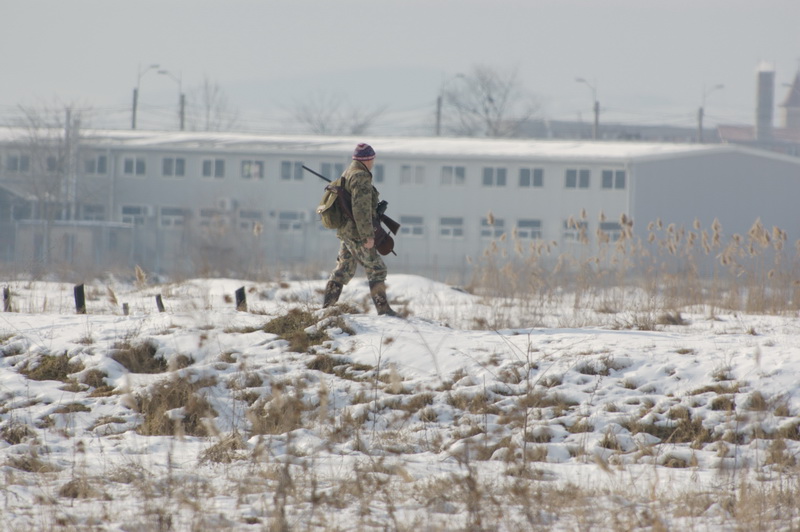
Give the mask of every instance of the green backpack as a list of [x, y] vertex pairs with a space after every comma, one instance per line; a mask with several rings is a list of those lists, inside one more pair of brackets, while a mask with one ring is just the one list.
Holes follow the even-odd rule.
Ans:
[[338, 229], [344, 225], [347, 220], [347, 216], [343, 210], [339, 200], [340, 190], [343, 190], [344, 182], [344, 177], [342, 176], [326, 186], [322, 199], [316, 211], [320, 217], [323, 227], [330, 229]]

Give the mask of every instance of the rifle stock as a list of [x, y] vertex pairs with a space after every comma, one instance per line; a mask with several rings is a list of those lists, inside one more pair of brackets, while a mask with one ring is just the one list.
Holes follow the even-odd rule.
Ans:
[[396, 235], [399, 230], [401, 226], [398, 222], [394, 221], [393, 219], [384, 214], [380, 215], [380, 221], [382, 221], [392, 233]]

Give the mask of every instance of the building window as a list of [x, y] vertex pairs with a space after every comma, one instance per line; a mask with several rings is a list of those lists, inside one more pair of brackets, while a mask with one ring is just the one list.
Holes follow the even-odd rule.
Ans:
[[519, 187], [534, 187], [539, 188], [543, 187], [544, 170], [541, 168], [521, 168], [519, 174]]
[[602, 170], [602, 189], [624, 189], [626, 185], [626, 172], [623, 170]]
[[199, 225], [202, 227], [206, 227], [225, 228], [228, 224], [228, 218], [218, 210], [213, 208], [202, 208], [199, 213], [200, 217]]
[[178, 228], [184, 226], [185, 213], [183, 209], [178, 207], [162, 207], [160, 210], [160, 225], [163, 227], [173, 227]]
[[89, 204], [81, 206], [81, 216], [83, 220], [92, 221], [101, 221], [105, 220], [105, 206], [98, 204]]
[[464, 166], [442, 166], [441, 173], [441, 185], [445, 186], [454, 185], [465, 185], [465, 177], [466, 171]]
[[245, 179], [264, 179], [264, 162], [259, 160], [244, 160], [241, 164], [241, 177]]
[[144, 157], [125, 157], [123, 160], [123, 175], [130, 176], [136, 175], [137, 176], [141, 176], [146, 174], [146, 162]]
[[320, 173], [324, 176], [332, 180], [332, 181], [342, 176], [345, 170], [345, 165], [341, 163], [321, 163], [320, 168]]
[[261, 226], [263, 216], [261, 211], [251, 210], [239, 210], [238, 215], [239, 229], [253, 231], [257, 224]]
[[521, 219], [518, 220], [515, 232], [517, 238], [522, 239], [528, 239], [530, 240], [542, 238], [542, 224], [540, 219]]
[[590, 184], [590, 170], [586, 169], [582, 169], [578, 170], [574, 169], [567, 169], [565, 176], [565, 184], [566, 188], [589, 188]]
[[442, 217], [440, 220], [440, 236], [444, 238], [463, 238], [464, 234], [463, 222], [463, 218], [459, 217]]
[[485, 238], [500, 238], [505, 232], [503, 219], [493, 218], [490, 220], [485, 217], [481, 219], [480, 237]]
[[46, 171], [53, 174], [58, 172], [63, 168], [62, 164], [60, 164], [60, 160], [55, 156], [48, 156], [46, 159]]
[[99, 155], [92, 158], [85, 159], [84, 164], [85, 173], [88, 175], [105, 175], [108, 173], [107, 166], [108, 166], [107, 162], [108, 160], [106, 155]]
[[502, 187], [506, 186], [506, 177], [507, 169], [500, 167], [496, 168], [490, 167], [484, 167], [483, 172], [483, 177], [482, 182], [483, 186], [489, 187], [491, 186]]
[[421, 216], [400, 216], [399, 222], [401, 225], [400, 230], [400, 234], [406, 236], [416, 236], [420, 237], [424, 235], [424, 218]]
[[565, 242], [586, 242], [588, 235], [588, 221], [579, 221], [572, 219], [564, 220], [563, 227], [564, 227], [563, 238]]
[[8, 172], [19, 173], [26, 173], [30, 171], [30, 157], [27, 155], [19, 155], [13, 154], [6, 157], [6, 169]]
[[379, 183], [383, 183], [385, 178], [384, 165], [380, 164], [375, 164], [372, 171], [373, 177], [374, 182]]
[[617, 189], [624, 189], [626, 186], [626, 171], [622, 170], [615, 171], [615, 176], [614, 187]]
[[602, 242], [606, 237], [611, 241], [617, 241], [621, 238], [622, 232], [622, 227], [620, 223], [616, 222], [601, 222], [599, 225], [599, 230], [601, 231], [600, 238]]
[[293, 211], [279, 211], [278, 216], [278, 227], [279, 231], [285, 231], [296, 232], [302, 230], [304, 214], [303, 212]]
[[204, 159], [202, 162], [202, 177], [211, 177], [220, 179], [225, 177], [225, 159]]
[[303, 161], [281, 161], [281, 180], [303, 180]]
[[401, 171], [400, 184], [405, 185], [414, 184], [419, 185], [423, 185], [425, 180], [424, 177], [424, 166], [418, 165], [414, 166], [410, 165], [401, 165]]
[[185, 158], [174, 158], [168, 157], [162, 159], [162, 175], [166, 177], [181, 177], [185, 176]]
[[121, 208], [122, 222], [137, 225], [144, 225], [147, 214], [147, 207], [142, 206], [124, 205]]

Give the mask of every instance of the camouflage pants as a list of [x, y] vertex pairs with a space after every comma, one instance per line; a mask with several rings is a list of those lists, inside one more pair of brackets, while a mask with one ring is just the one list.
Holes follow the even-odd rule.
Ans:
[[361, 264], [366, 271], [368, 281], [372, 284], [378, 282], [384, 282], [387, 276], [387, 268], [380, 255], [375, 248], [369, 249], [365, 248], [363, 244], [347, 239], [341, 239], [340, 249], [338, 254], [336, 267], [331, 274], [329, 279], [345, 285], [353, 278], [356, 272], [357, 265]]

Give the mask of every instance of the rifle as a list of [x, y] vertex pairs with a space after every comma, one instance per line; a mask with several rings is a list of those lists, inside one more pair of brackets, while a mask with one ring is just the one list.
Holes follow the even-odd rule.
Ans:
[[[394, 244], [394, 240], [386, 231], [382, 226], [381, 222], [385, 223], [391, 232], [396, 235], [401, 225], [383, 213], [389, 204], [384, 200], [378, 203], [376, 215], [372, 217], [372, 222], [374, 234], [375, 247], [381, 255], [386, 255], [390, 253], [397, 255], [393, 250]], [[352, 212], [350, 193], [343, 187], [334, 187], [331, 180], [302, 164], [302, 168], [329, 183], [325, 188], [337, 194], [337, 202], [347, 217], [355, 222]]]

